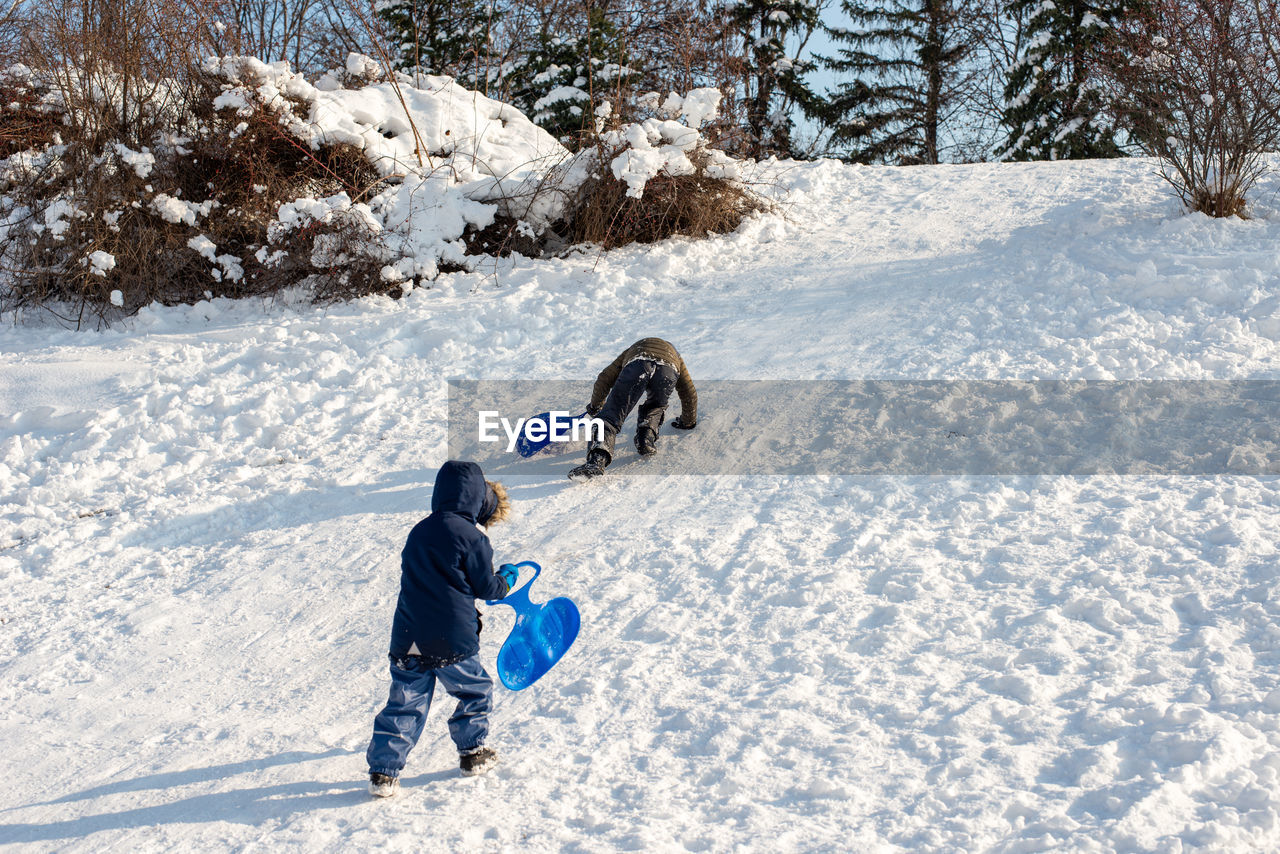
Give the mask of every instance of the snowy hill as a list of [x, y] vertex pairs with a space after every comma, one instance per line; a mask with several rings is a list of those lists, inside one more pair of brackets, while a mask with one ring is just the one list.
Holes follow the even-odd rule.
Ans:
[[[1274, 477], [610, 477], [579, 487], [560, 477], [508, 476], [515, 518], [491, 533], [498, 559], [541, 562], [540, 596], [570, 595], [582, 610], [583, 630], [573, 650], [545, 680], [518, 694], [499, 688], [491, 738], [504, 763], [486, 777], [461, 779], [444, 725], [451, 703], [438, 698], [396, 800], [374, 803], [365, 792], [364, 749], [386, 690], [386, 649], [404, 535], [423, 514], [446, 450], [447, 378], [589, 379], [628, 343], [650, 333], [676, 342], [696, 380], [917, 378], [1276, 379], [1280, 359], [1280, 181], [1261, 186], [1250, 222], [1180, 215], [1149, 160], [894, 169], [782, 163], [762, 176], [786, 206], [725, 236], [542, 261], [505, 261], [406, 295], [326, 308], [221, 302], [146, 311], [121, 328], [92, 334], [10, 324], [0, 336], [0, 764], [0, 851], [324, 850], [467, 851], [1276, 850], [1280, 845], [1280, 586], [1276, 568], [1280, 485]], [[490, 663], [512, 620], [507, 608], [488, 608], [481, 655]], [[664, 429], [664, 449], [700, 441], [713, 421], [690, 435]]]

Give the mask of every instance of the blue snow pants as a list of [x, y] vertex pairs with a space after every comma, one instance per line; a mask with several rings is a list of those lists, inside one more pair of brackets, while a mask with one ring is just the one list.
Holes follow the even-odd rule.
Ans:
[[406, 763], [408, 755], [422, 734], [437, 680], [449, 695], [459, 701], [448, 722], [450, 734], [459, 752], [470, 752], [483, 744], [488, 732], [488, 716], [492, 706], [492, 680], [481, 664], [478, 654], [453, 664], [435, 668], [421, 666], [416, 658], [393, 659], [390, 668], [392, 682], [387, 704], [375, 719], [373, 736], [366, 753], [370, 772], [398, 777]]

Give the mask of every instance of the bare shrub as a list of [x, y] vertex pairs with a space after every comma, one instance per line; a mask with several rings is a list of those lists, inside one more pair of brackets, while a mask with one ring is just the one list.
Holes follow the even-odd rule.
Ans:
[[318, 70], [325, 52], [316, 32], [323, 26], [323, 3], [318, 0], [211, 0], [209, 5], [215, 10], [221, 52], [255, 56], [268, 62], [282, 60], [290, 62], [295, 69]]
[[[206, 227], [209, 238], [220, 247], [230, 247], [241, 259], [246, 274], [241, 282], [219, 282], [213, 293], [222, 296], [245, 296], [277, 292], [314, 273], [327, 295], [330, 279], [354, 280], [355, 269], [334, 271], [329, 264], [319, 268], [311, 266], [311, 244], [325, 234], [330, 239], [357, 239], [352, 229], [338, 217], [293, 235], [287, 246], [271, 244], [268, 230], [282, 203], [303, 196], [328, 196], [340, 192], [359, 203], [385, 183], [360, 149], [348, 144], [333, 144], [314, 149], [293, 137], [281, 123], [279, 113], [255, 102], [251, 115], [231, 120], [210, 108], [214, 90], [197, 111], [205, 127], [214, 129], [191, 144], [191, 156], [173, 164], [172, 182], [189, 198], [207, 197], [218, 204]], [[376, 240], [366, 231], [360, 241]]]
[[266, 273], [275, 272], [283, 284], [306, 282], [314, 302], [326, 304], [377, 294], [398, 297], [403, 293], [400, 281], [385, 279], [380, 273], [387, 260], [377, 237], [361, 218], [348, 210], [291, 233], [284, 239], [273, 243], [273, 249], [282, 253], [287, 260]]
[[629, 197], [627, 185], [610, 175], [600, 176], [587, 186], [567, 225], [570, 242], [594, 244], [608, 250], [630, 243], [652, 243], [677, 235], [696, 237], [727, 233], [736, 229], [748, 214], [766, 209], [766, 203], [750, 190], [733, 182], [699, 173], [679, 176], [660, 175], [648, 180], [641, 198]]
[[[329, 196], [340, 192], [359, 202], [383, 182], [361, 151], [349, 145], [331, 145], [315, 150], [293, 138], [281, 124], [279, 112], [256, 103], [250, 113], [214, 110], [213, 99], [223, 90], [220, 78], [194, 72], [185, 81], [196, 94], [173, 127], [186, 127], [188, 134], [160, 130], [153, 144], [134, 150], [99, 127], [85, 137], [76, 136], [77, 126], [53, 114], [54, 132], [31, 120], [47, 114], [20, 110], [0, 111], [0, 141], [9, 140], [9, 149], [35, 143], [4, 162], [5, 226], [0, 246], [9, 285], [0, 306], [6, 309], [41, 308], [79, 326], [91, 319], [101, 324], [154, 302], [170, 305], [216, 297], [241, 297], [274, 293], [311, 277], [317, 300], [387, 291], [388, 283], [365, 274], [353, 258], [377, 255], [377, 235], [356, 232], [340, 216], [290, 236], [287, 246], [272, 246], [268, 231], [282, 203], [303, 196]], [[15, 104], [48, 102], [57, 89], [33, 78], [17, 88], [25, 90]]]
[[0, 73], [0, 159], [22, 151], [44, 149], [60, 137], [64, 127], [64, 111], [56, 106], [45, 103], [31, 85], [28, 77], [20, 67], [12, 67]]
[[[152, 211], [123, 200], [146, 198], [143, 180], [113, 157], [90, 157], [83, 149], [68, 151], [67, 166], [84, 174], [110, 175], [112, 180], [79, 181], [73, 192], [28, 198], [34, 221], [29, 229], [11, 229], [4, 255], [17, 269], [17, 277], [7, 301], [13, 307], [39, 306], [79, 325], [90, 317], [100, 319], [116, 309], [131, 311], [155, 298], [161, 281], [189, 282], [196, 255], [184, 250], [182, 237], [174, 228], [156, 228]], [[126, 293], [135, 304], [126, 306], [122, 298]]]
[[[308, 15], [318, 7], [309, 0], [251, 0], [199, 6], [192, 0], [29, 0], [36, 13], [22, 38], [29, 66], [0, 77], [0, 310], [42, 310], [75, 324], [106, 324], [152, 303], [171, 305], [219, 297], [264, 296], [301, 285], [319, 302], [377, 294], [397, 295], [438, 271], [462, 269], [465, 254], [546, 254], [573, 240], [608, 247], [680, 234], [696, 236], [730, 231], [763, 202], [732, 179], [704, 145], [676, 170], [694, 174], [653, 174], [641, 197], [611, 176], [605, 143], [598, 125], [585, 143], [600, 148], [595, 180], [552, 169], [516, 200], [483, 199], [500, 208], [497, 220], [445, 243], [434, 261], [415, 251], [412, 222], [386, 228], [387, 205], [404, 204], [401, 213], [432, 209], [413, 200], [413, 192], [435, 193], [423, 176], [435, 155], [426, 149], [400, 87], [410, 81], [390, 73], [390, 61], [357, 63], [327, 79], [357, 86], [375, 79], [391, 84], [417, 141], [418, 168], [387, 177], [370, 164], [367, 153], [351, 145], [313, 146], [306, 115], [311, 105], [286, 94], [304, 88], [276, 87], [278, 70], [244, 57], [204, 64], [232, 36], [213, 17], [231, 6], [258, 15], [280, 7]], [[347, 22], [364, 22], [363, 0], [337, 0], [346, 4]], [[689, 76], [694, 59], [686, 58], [661, 74]], [[668, 5], [695, 21], [694, 5], [673, 0]], [[623, 105], [629, 97], [619, 88], [606, 99]], [[0, 57], [7, 49], [4, 21], [0, 19]], [[541, 212], [522, 221], [536, 199]], [[285, 218], [280, 211], [291, 204], [299, 215]]]
[[211, 45], [199, 37], [204, 30], [200, 7], [171, 0], [32, 0], [30, 26], [21, 45], [25, 61], [63, 110], [67, 137], [98, 147], [109, 141], [124, 143], [135, 149], [151, 143], [157, 133], [172, 129], [193, 97], [194, 70]]
[[1115, 27], [1108, 42], [1102, 68], [1118, 95], [1118, 118], [1139, 147], [1162, 162], [1162, 173], [1188, 209], [1216, 217], [1245, 216], [1247, 194], [1266, 169], [1264, 154], [1280, 145], [1280, 39], [1277, 16], [1280, 0], [1151, 0]]
[[551, 245], [559, 242], [556, 233], [548, 230], [539, 235], [524, 221], [508, 216], [498, 215], [492, 224], [482, 229], [471, 229], [464, 236], [467, 255], [486, 255], [496, 257], [507, 257], [514, 252], [529, 257], [538, 257], [544, 254]]

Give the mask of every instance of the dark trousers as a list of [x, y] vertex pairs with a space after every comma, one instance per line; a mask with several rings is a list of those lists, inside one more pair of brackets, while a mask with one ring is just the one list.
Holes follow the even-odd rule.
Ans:
[[591, 441], [588, 451], [603, 450], [608, 456], [605, 466], [612, 460], [615, 438], [627, 416], [639, 403], [635, 440], [638, 445], [645, 436], [656, 443], [668, 403], [677, 383], [678, 376], [674, 367], [644, 358], [631, 361], [623, 367], [598, 416], [605, 423], [604, 441]]

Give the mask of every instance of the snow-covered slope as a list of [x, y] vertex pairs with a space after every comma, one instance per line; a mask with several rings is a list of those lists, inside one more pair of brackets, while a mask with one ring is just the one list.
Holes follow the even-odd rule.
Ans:
[[[438, 701], [395, 801], [373, 803], [365, 792], [363, 751], [386, 689], [385, 653], [404, 534], [424, 512], [446, 442], [446, 378], [589, 378], [631, 340], [654, 333], [677, 343], [696, 380], [854, 378], [1275, 378], [1280, 362], [1280, 183], [1259, 188], [1255, 220], [1222, 222], [1178, 214], [1149, 161], [893, 169], [784, 164], [762, 174], [788, 205], [721, 238], [493, 266], [388, 300], [319, 309], [226, 302], [146, 311], [123, 328], [94, 334], [8, 325], [0, 335], [0, 765], [0, 851], [308, 850], [451, 851], [1273, 850], [1280, 846], [1280, 588], [1275, 565], [1280, 484], [1272, 477], [612, 477], [581, 487], [555, 477], [509, 476], [516, 515], [491, 533], [499, 559], [542, 562], [536, 595], [570, 595], [582, 608], [583, 632], [567, 658], [533, 689], [499, 693], [491, 740], [505, 761], [488, 777], [460, 779]], [[511, 621], [507, 608], [488, 608], [482, 653], [491, 661]], [[697, 433], [664, 435], [663, 444], [699, 442]]]

